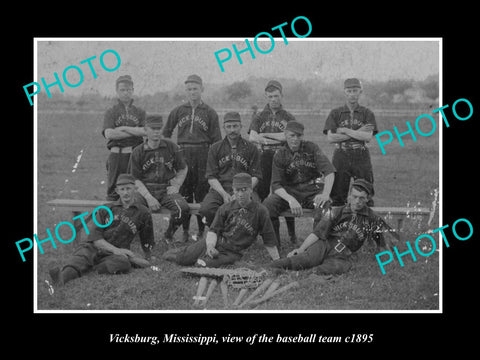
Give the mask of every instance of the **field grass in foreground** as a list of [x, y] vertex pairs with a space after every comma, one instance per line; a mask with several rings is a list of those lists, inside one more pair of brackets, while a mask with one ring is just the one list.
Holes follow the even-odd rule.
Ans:
[[[282, 284], [299, 279], [301, 286], [259, 306], [257, 310], [434, 310], [439, 308], [439, 251], [428, 257], [417, 256], [417, 261], [404, 257], [405, 266], [401, 267], [396, 261], [386, 266], [386, 274], [382, 275], [374, 256], [375, 250], [366, 245], [356, 256], [354, 268], [346, 274], [324, 281], [312, 275], [313, 270], [286, 272], [282, 277]], [[58, 244], [58, 249], [46, 249], [45, 254], [38, 254], [37, 278], [38, 294], [37, 308], [43, 310], [191, 310], [198, 279], [182, 275], [177, 265], [159, 260], [167, 246], [160, 241], [166, 222], [162, 216], [154, 214], [155, 232], [157, 246], [154, 252], [158, 259], [152, 263], [159, 271], [150, 268], [134, 270], [129, 274], [118, 276], [99, 275], [91, 273], [60, 288], [55, 288], [54, 294], [50, 295], [44, 280], [48, 278], [48, 268], [51, 263], [61, 263], [73, 250], [73, 244]], [[71, 221], [71, 214], [63, 210], [49, 208], [45, 202], [54, 198], [104, 199], [105, 190], [105, 161], [108, 155], [103, 138], [100, 134], [102, 115], [94, 113], [38, 113], [38, 197], [37, 230], [40, 239], [46, 237], [45, 228], [53, 229], [60, 221]], [[434, 189], [438, 189], [438, 133], [427, 138], [420, 138], [415, 142], [405, 138], [405, 148], [396, 143], [388, 144], [386, 156], [381, 154], [377, 144], [373, 140], [370, 147], [375, 176], [375, 205], [380, 206], [413, 206], [432, 207]], [[331, 159], [332, 149], [321, 133], [324, 120], [304, 115], [299, 120], [304, 122], [308, 130], [306, 138], [316, 142]], [[438, 212], [432, 224], [410, 218], [405, 224], [399, 251], [407, 250], [403, 242], [407, 240], [413, 243], [417, 236], [438, 226]], [[257, 243], [248, 250], [239, 266], [265, 264], [269, 259], [261, 244]], [[377, 118], [381, 130], [389, 130], [417, 117], [413, 115], [408, 117]], [[297, 234], [301, 240], [311, 231], [311, 219], [297, 219]], [[223, 309], [222, 297], [217, 287], [208, 304], [208, 309]], [[235, 299], [238, 291], [230, 288], [230, 303]], [[293, 248], [284, 237], [284, 253]], [[192, 234], [196, 229], [196, 221], [192, 219]], [[133, 249], [140, 252], [138, 243], [133, 243]], [[285, 226], [281, 225], [281, 231], [285, 237]]]

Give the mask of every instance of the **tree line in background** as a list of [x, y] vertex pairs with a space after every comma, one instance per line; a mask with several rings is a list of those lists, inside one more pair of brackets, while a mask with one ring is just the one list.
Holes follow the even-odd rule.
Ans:
[[[362, 81], [364, 89], [361, 103], [369, 107], [391, 109], [412, 107], [428, 104], [438, 104], [439, 90], [439, 75], [431, 75], [423, 80], [395, 79], [384, 81]], [[323, 108], [337, 106], [344, 103], [343, 80], [325, 82], [319, 79], [299, 80], [280, 77], [276, 79], [282, 83], [284, 96], [283, 103], [285, 108], [293, 110], [297, 109], [317, 111]], [[264, 92], [265, 85], [270, 79], [251, 76], [245, 80], [237, 81], [230, 84], [211, 84], [204, 82], [205, 90], [203, 94], [203, 100], [214, 108], [221, 109], [230, 108], [249, 109], [255, 106], [261, 109], [265, 105]], [[92, 92], [86, 92], [79, 96], [75, 96], [64, 93], [56, 93], [50, 98], [43, 92], [38, 94], [39, 109], [53, 109], [76, 110], [80, 111], [105, 110], [115, 98], [115, 94], [112, 89], [112, 94], [107, 96]], [[160, 91], [153, 94], [136, 94], [135, 103], [149, 112], [166, 113], [186, 100], [182, 83], [169, 91]]]

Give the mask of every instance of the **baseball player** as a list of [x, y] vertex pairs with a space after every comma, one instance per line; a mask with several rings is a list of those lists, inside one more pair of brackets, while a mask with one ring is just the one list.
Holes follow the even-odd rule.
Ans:
[[388, 227], [382, 218], [366, 205], [373, 193], [372, 184], [362, 179], [357, 179], [353, 183], [348, 203], [326, 214], [322, 218], [313, 231], [304, 241], [300, 247], [290, 252], [286, 258], [280, 259], [269, 264], [270, 267], [296, 270], [300, 270], [315, 267], [318, 274], [339, 274], [347, 272], [352, 267], [351, 254], [357, 251], [363, 244], [369, 238], [375, 241], [379, 248], [389, 248], [391, 244], [386, 242], [383, 234]]
[[[199, 212], [208, 227], [215, 217], [216, 210], [224, 203], [229, 203], [232, 199], [233, 193], [232, 184], [233, 176], [240, 172], [244, 172], [249, 173], [252, 177], [252, 190], [257, 185], [258, 181], [262, 176], [260, 166], [260, 159], [259, 152], [255, 145], [241, 136], [241, 118], [239, 112], [227, 112], [224, 116], [224, 122], [223, 126], [226, 134], [225, 138], [215, 143], [210, 147], [208, 155], [206, 174], [210, 187], [209, 191], [201, 203]], [[255, 200], [258, 200], [258, 195], [254, 191], [253, 195]]]
[[[186, 162], [189, 168], [186, 178], [180, 190], [180, 192], [189, 203], [200, 203], [203, 199], [208, 191], [208, 183], [205, 177], [205, 173], [207, 161], [208, 150], [211, 144], [221, 140], [221, 134], [218, 116], [215, 110], [203, 102], [201, 96], [204, 89], [202, 79], [197, 75], [189, 75], [185, 82], [185, 90], [188, 100], [188, 102], [173, 109], [169, 115], [163, 131], [164, 137], [171, 138], [174, 128], [178, 127], [177, 143], [182, 150]], [[190, 215], [183, 224], [183, 237], [184, 241], [188, 240], [189, 236]], [[198, 231], [198, 237], [203, 236], [205, 226], [201, 220], [201, 216], [197, 216]]]
[[[289, 208], [293, 215], [297, 216], [302, 214], [302, 208], [316, 208], [314, 227], [321, 217], [324, 206], [328, 206], [330, 199], [330, 193], [335, 175], [335, 169], [328, 159], [315, 143], [303, 140], [304, 125], [296, 121], [290, 121], [286, 123], [285, 131], [286, 144], [276, 151], [273, 159], [272, 170], [272, 193], [263, 202], [269, 211], [277, 239], [277, 247], [280, 247], [279, 222], [278, 216]], [[324, 183], [317, 181], [324, 176]]]
[[[332, 190], [332, 206], [339, 206], [344, 205], [347, 199], [350, 186], [351, 179], [363, 178], [373, 184], [374, 179], [370, 155], [366, 143], [370, 141], [373, 135], [377, 133], [377, 127], [374, 113], [366, 107], [359, 105], [358, 101], [362, 93], [362, 86], [359, 80], [355, 78], [349, 78], [344, 81], [344, 90], [346, 101], [346, 105], [332, 110], [326, 120], [323, 132], [327, 134], [327, 138], [330, 143], [335, 144], [335, 148], [332, 159], [332, 162], [336, 169], [335, 181]], [[368, 205], [373, 207], [373, 199], [371, 199]]]
[[262, 236], [264, 245], [272, 260], [280, 259], [276, 245], [276, 240], [267, 210], [262, 204], [252, 199], [252, 178], [250, 174], [244, 173], [238, 173], [233, 177], [232, 184], [233, 192], [235, 199], [220, 206], [205, 238], [183, 248], [171, 249], [164, 254], [163, 258], [184, 266], [197, 265], [209, 267], [218, 267], [232, 264], [241, 259], [244, 251], [256, 241], [258, 235]]
[[120, 173], [126, 173], [129, 160], [133, 148], [142, 142], [145, 135], [144, 124], [146, 114], [144, 110], [133, 105], [133, 82], [131, 76], [125, 75], [116, 79], [116, 91], [118, 102], [105, 112], [102, 134], [107, 140], [107, 148], [111, 151], [106, 163], [107, 173], [107, 200], [112, 201], [118, 199], [118, 195], [115, 190], [115, 186], [117, 177]]
[[188, 168], [183, 158], [181, 151], [177, 145], [171, 141], [162, 138], [162, 132], [163, 120], [160, 115], [150, 115], [146, 117], [145, 130], [147, 137], [146, 141], [135, 148], [132, 153], [128, 168], [128, 170], [136, 179], [135, 183], [142, 200], [151, 210], [157, 210], [161, 207], [165, 207], [171, 211], [168, 227], [164, 234], [164, 239], [167, 243], [171, 242], [177, 229], [190, 214], [190, 209], [185, 199], [179, 194], [179, 190], [188, 172]]
[[[117, 177], [115, 190], [119, 195], [119, 199], [106, 205], [113, 215], [113, 220], [109, 218], [110, 214], [103, 208], [99, 208], [95, 215], [97, 223], [103, 225], [111, 224], [102, 228], [92, 224], [89, 227], [89, 235], [86, 242], [77, 248], [62, 268], [55, 266], [49, 270], [54, 285], [62, 285], [85, 274], [93, 269], [100, 274], [117, 274], [129, 272], [132, 267], [148, 267], [151, 251], [154, 245], [154, 238], [151, 213], [147, 208], [135, 200], [135, 179], [130, 174], [121, 174]], [[130, 250], [130, 245], [138, 233], [145, 256], [145, 260]]]
[[[265, 90], [265, 96], [267, 103], [263, 110], [255, 115], [252, 120], [249, 130], [249, 140], [258, 145], [261, 154], [260, 158], [261, 160], [262, 178], [257, 187], [257, 192], [262, 202], [270, 193], [272, 164], [274, 154], [285, 142], [284, 130], [287, 122], [295, 119], [294, 115], [283, 109], [282, 104], [283, 95], [282, 92], [282, 86], [277, 80], [270, 80], [267, 84]], [[296, 243], [295, 226], [295, 219], [290, 217], [285, 218], [290, 239], [292, 243]]]

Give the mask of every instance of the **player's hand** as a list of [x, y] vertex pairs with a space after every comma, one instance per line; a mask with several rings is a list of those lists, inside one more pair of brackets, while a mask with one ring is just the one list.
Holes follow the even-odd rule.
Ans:
[[300, 204], [295, 198], [293, 198], [289, 201], [288, 201], [290, 208], [291, 211], [294, 216], [301, 216], [303, 212], [302, 206]]
[[223, 194], [222, 195], [224, 203], [228, 203], [233, 200], [234, 200], [234, 196], [229, 194], [226, 192]]
[[322, 207], [329, 201], [330, 201], [330, 199], [329, 195], [323, 193], [321, 194], [317, 194], [314, 199], [314, 206], [315, 208]]
[[290, 257], [297, 255], [300, 253], [299, 250], [300, 249], [295, 249], [293, 250], [287, 254], [287, 258]]
[[372, 124], [366, 124], [364, 125], [357, 130], [359, 131], [370, 132], [374, 130], [375, 126]]
[[214, 246], [208, 246], [206, 250], [206, 255], [210, 257], [211, 258], [215, 258], [217, 257], [219, 253], [217, 249], [216, 250]]
[[179, 188], [175, 185], [171, 185], [166, 188], [167, 192], [167, 194], [177, 194], [179, 192]]
[[154, 211], [158, 210], [162, 207], [161, 206], [159, 202], [159, 201], [150, 194], [151, 195], [147, 195], [146, 200], [149, 208]]
[[348, 129], [343, 127], [340, 127], [336, 129], [336, 133], [339, 134], [346, 134], [346, 131], [348, 131]]
[[135, 255], [131, 250], [122, 248], [118, 248], [114, 251], [114, 255], [122, 255], [128, 257], [126, 258], [132, 257], [136, 256]]

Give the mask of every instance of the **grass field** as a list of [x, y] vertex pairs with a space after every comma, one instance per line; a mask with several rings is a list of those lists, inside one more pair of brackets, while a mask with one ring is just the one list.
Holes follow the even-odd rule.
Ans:
[[[401, 267], [396, 261], [386, 266], [386, 274], [382, 275], [375, 259], [375, 249], [365, 245], [355, 256], [355, 266], [350, 272], [327, 280], [314, 276], [312, 271], [289, 271], [282, 275], [282, 284], [297, 279], [301, 286], [258, 306], [258, 310], [439, 310], [439, 251], [428, 257], [417, 256], [417, 261], [404, 257], [405, 266]], [[137, 269], [126, 275], [108, 276], [91, 273], [49, 293], [45, 280], [49, 280], [48, 271], [50, 264], [60, 264], [74, 249], [73, 244], [59, 244], [56, 249], [45, 247], [45, 254], [38, 254], [37, 273], [37, 310], [192, 310], [192, 297], [196, 292], [197, 279], [179, 274], [179, 266], [159, 260], [167, 245], [160, 241], [166, 222], [162, 215], [154, 215], [157, 260], [152, 263], [157, 268]], [[37, 186], [38, 196], [37, 233], [40, 240], [46, 237], [45, 228], [53, 230], [60, 221], [71, 221], [71, 213], [47, 206], [46, 201], [57, 198], [104, 199], [106, 190], [106, 176], [105, 161], [108, 155], [104, 140], [100, 133], [103, 117], [102, 113], [38, 111], [38, 137]], [[435, 189], [439, 189], [439, 133], [427, 137], [418, 137], [417, 142], [404, 137], [405, 147], [400, 147], [397, 141], [387, 146], [387, 155], [382, 155], [376, 141], [371, 141], [370, 148], [375, 177], [375, 206], [412, 206], [431, 207]], [[306, 125], [306, 139], [316, 141], [330, 159], [333, 151], [323, 135], [324, 116], [300, 115], [296, 117]], [[417, 236], [438, 227], [438, 211], [432, 224], [413, 218], [407, 218], [398, 251], [406, 251], [405, 240], [414, 241]], [[405, 120], [413, 122], [420, 113], [402, 116], [376, 116], [380, 131], [393, 129], [393, 125], [405, 130]], [[259, 242], [249, 249], [239, 266], [261, 265], [269, 261], [268, 255]], [[297, 219], [297, 236], [303, 240], [311, 230], [312, 219]], [[224, 309], [221, 293], [217, 287], [208, 304], [208, 309]], [[238, 291], [230, 288], [230, 303], [235, 299]], [[196, 221], [192, 219], [191, 232], [196, 232]], [[133, 249], [141, 253], [139, 243], [133, 243]], [[285, 252], [293, 248], [284, 240]], [[286, 231], [283, 224], [281, 230], [284, 236]]]

